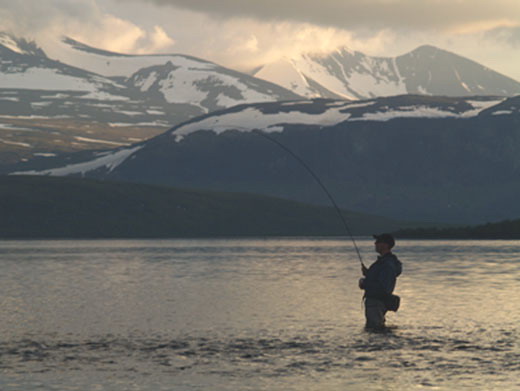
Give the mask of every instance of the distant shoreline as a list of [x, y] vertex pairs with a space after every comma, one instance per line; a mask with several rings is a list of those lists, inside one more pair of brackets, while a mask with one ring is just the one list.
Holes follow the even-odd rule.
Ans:
[[514, 220], [506, 220], [494, 223], [490, 223], [472, 226], [441, 228], [415, 228], [398, 230], [395, 234], [399, 237], [409, 239], [438, 239], [445, 240], [449, 239], [460, 240], [520, 240], [520, 219]]
[[[306, 235], [262, 236], [255, 235], [251, 236], [202, 236], [180, 237], [83, 237], [0, 237], [0, 242], [9, 242], [26, 241], [30, 242], [43, 241], [107, 241], [105, 242], [114, 241], [192, 241], [206, 240], [217, 241], [229, 241], [272, 240], [297, 240], [320, 241], [325, 240], [336, 241], [347, 240], [347, 245], [351, 243], [351, 239], [347, 237], [335, 235], [322, 235], [304, 236]], [[408, 237], [396, 236], [396, 240], [400, 242], [405, 241], [500, 241], [520, 241], [520, 238], [467, 238], [445, 237], [438, 237], [434, 238], [430, 237]], [[355, 241], [372, 241], [372, 237], [368, 235], [354, 236]]]

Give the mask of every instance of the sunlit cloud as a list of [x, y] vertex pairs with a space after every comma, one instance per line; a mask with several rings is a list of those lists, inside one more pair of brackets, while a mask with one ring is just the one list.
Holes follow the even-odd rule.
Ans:
[[145, 36], [145, 32], [137, 26], [129, 22], [110, 15], [104, 15], [99, 23], [95, 32], [88, 25], [84, 25], [68, 29], [67, 34], [73, 38], [85, 43], [97, 45], [107, 50], [118, 52], [125, 52], [134, 51], [137, 42]]
[[133, 22], [107, 12], [100, 6], [100, 2], [93, 0], [42, 0], [31, 2], [31, 7], [27, 6], [26, 0], [18, 1], [0, 0], [0, 19], [3, 30], [21, 36], [40, 41], [50, 41], [66, 35], [85, 43], [107, 50], [119, 52], [142, 53], [159, 52], [165, 49], [170, 50], [175, 43], [174, 39], [168, 35], [162, 27], [157, 25], [150, 29], [145, 29]]
[[501, 19], [499, 20], [488, 20], [479, 22], [475, 22], [466, 24], [462, 24], [453, 28], [447, 31], [448, 33], [455, 34], [474, 34], [488, 31], [500, 28], [518, 27], [520, 26], [520, 22], [509, 19]]
[[[212, 40], [200, 43], [199, 48], [203, 47], [206, 55], [215, 61], [224, 65], [242, 69], [250, 69], [257, 66], [275, 61], [283, 57], [294, 57], [306, 53], [328, 53], [343, 47], [364, 52], [370, 54], [377, 54], [379, 50], [389, 44], [395, 39], [395, 35], [389, 31], [383, 31], [367, 33], [360, 36], [352, 32], [331, 27], [324, 27], [303, 23], [282, 22], [278, 23], [243, 19], [224, 22], [209, 21], [204, 25], [207, 30], [218, 32], [219, 39], [215, 41]], [[242, 31], [255, 31], [245, 36]], [[180, 41], [178, 47], [183, 47]]]
[[158, 26], [154, 26], [153, 32], [149, 34], [149, 45], [145, 45], [145, 47], [139, 49], [140, 53], [161, 52], [166, 49], [169, 49], [175, 45], [175, 40], [166, 33], [162, 27]]
[[520, 48], [520, 26], [514, 26], [512, 27], [499, 27], [492, 30], [487, 31], [484, 37], [488, 40], [504, 43], [511, 46], [513, 48]]

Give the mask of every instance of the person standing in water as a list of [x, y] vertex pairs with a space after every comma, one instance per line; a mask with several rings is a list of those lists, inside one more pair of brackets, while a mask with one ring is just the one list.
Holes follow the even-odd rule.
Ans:
[[362, 272], [364, 277], [359, 280], [359, 288], [365, 291], [364, 296], [366, 323], [366, 328], [373, 330], [381, 330], [385, 328], [385, 315], [388, 310], [396, 311], [399, 304], [399, 297], [392, 294], [396, 284], [396, 280], [402, 271], [402, 264], [392, 252], [395, 242], [393, 236], [386, 233], [378, 235], [373, 235], [375, 242], [375, 250], [379, 255], [377, 259], [368, 269], [362, 264]]

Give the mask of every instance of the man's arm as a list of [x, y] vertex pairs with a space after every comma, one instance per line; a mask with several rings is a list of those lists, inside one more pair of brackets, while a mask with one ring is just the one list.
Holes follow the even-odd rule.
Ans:
[[362, 275], [365, 276], [367, 275], [368, 269], [363, 263], [361, 266]]

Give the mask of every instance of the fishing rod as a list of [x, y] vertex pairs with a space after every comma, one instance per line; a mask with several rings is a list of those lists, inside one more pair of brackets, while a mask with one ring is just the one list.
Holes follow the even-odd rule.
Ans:
[[[336, 202], [328, 190], [317, 175], [314, 172], [306, 163], [306, 162], [289, 148], [274, 138], [270, 136], [258, 129], [252, 129], [253, 134], [254, 133], [274, 143], [288, 153], [300, 163], [315, 180], [319, 185], [328, 197], [335, 209], [343, 224], [345, 229], [353, 244], [361, 265], [364, 269], [365, 268], [360, 251], [348, 225], [346, 220]], [[235, 128], [240, 128], [245, 130], [252, 130], [250, 129], [238, 126]]]

